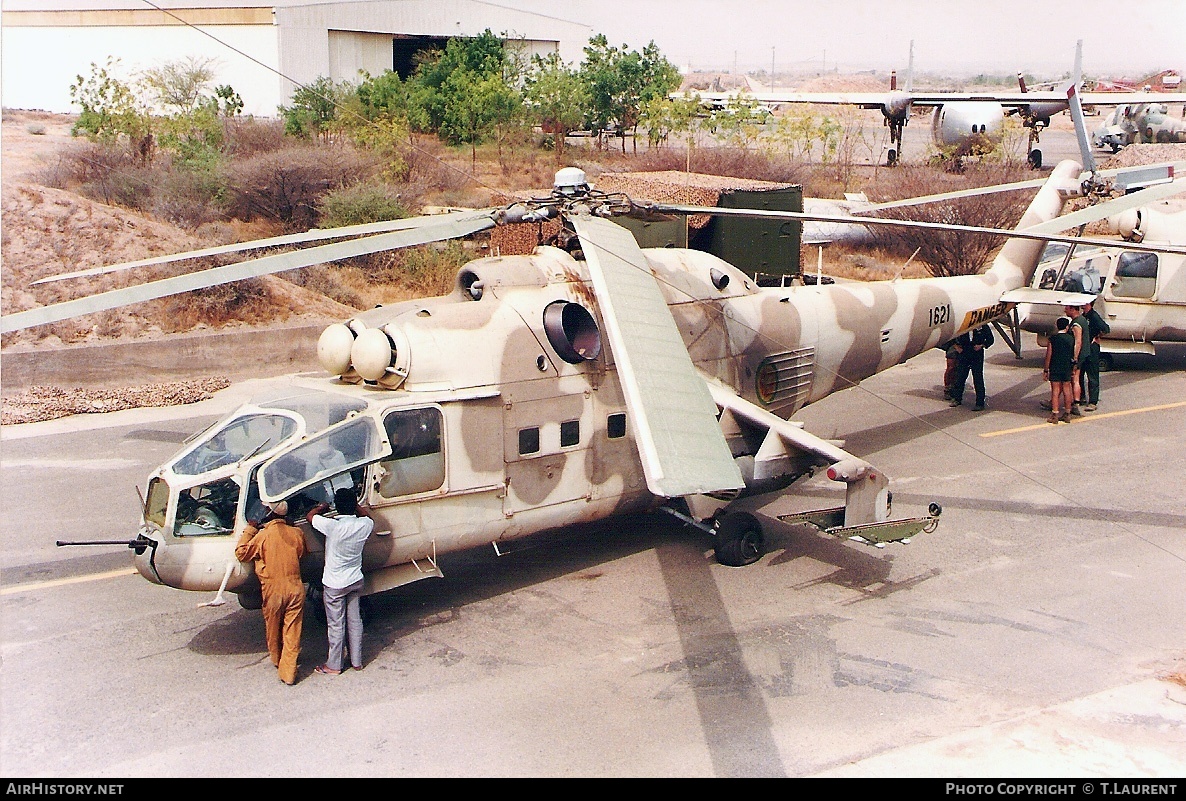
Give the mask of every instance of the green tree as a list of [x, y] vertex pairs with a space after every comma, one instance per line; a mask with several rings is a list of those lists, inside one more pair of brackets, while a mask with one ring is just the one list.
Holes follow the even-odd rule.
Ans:
[[167, 112], [153, 121], [160, 147], [173, 155], [178, 166], [193, 171], [212, 171], [221, 159], [221, 150], [226, 140], [223, 118], [237, 115], [243, 107], [242, 99], [232, 87], [225, 85], [210, 89], [215, 72], [213, 59], [191, 57], [169, 62], [144, 72], [144, 85], [155, 97], [156, 104]]
[[290, 106], [280, 106], [279, 111], [285, 122], [285, 133], [302, 138], [317, 138], [328, 139], [334, 128], [329, 124], [337, 119], [339, 108], [347, 98], [354, 93], [354, 88], [347, 82], [336, 83], [328, 77], [321, 76], [308, 85], [300, 86], [293, 94]]
[[144, 83], [156, 96], [157, 102], [168, 111], [174, 113], [185, 113], [195, 110], [201, 102], [208, 97], [208, 88], [215, 75], [213, 58], [191, 57], [175, 61], [166, 62], [162, 65], [144, 72]]
[[219, 111], [225, 118], [232, 118], [240, 115], [244, 107], [244, 103], [241, 97], [233, 87], [229, 85], [220, 85], [214, 89], [214, 92]]
[[90, 76], [78, 75], [69, 90], [72, 102], [83, 109], [71, 130], [72, 135], [82, 135], [93, 141], [109, 145], [121, 142], [127, 145], [134, 161], [143, 164], [151, 160], [154, 142], [151, 116], [148, 109], [128, 82], [116, 76], [120, 61], [109, 56], [103, 68], [92, 62]]
[[354, 90], [360, 102], [362, 114], [367, 120], [382, 119], [406, 119], [408, 108], [408, 86], [400, 79], [399, 75], [391, 70], [385, 70], [381, 75], [373, 77], [368, 73], [364, 73], [364, 78]]
[[428, 55], [418, 66], [407, 86], [409, 122], [415, 131], [438, 132], [444, 126], [450, 105], [461, 102], [452, 94], [466, 85], [467, 81], [456, 79], [449, 83], [456, 72], [475, 73], [480, 76], [493, 75], [503, 77], [507, 62], [506, 54], [501, 40], [488, 29], [477, 37], [449, 39], [443, 51]]
[[452, 144], [470, 143], [472, 165], [476, 170], [476, 146], [491, 137], [498, 124], [511, 120], [522, 105], [522, 97], [502, 79], [501, 75], [464, 70], [460, 70], [450, 75], [443, 88], [449, 99], [440, 131], [443, 137]]
[[769, 111], [763, 107], [754, 99], [743, 96], [732, 97], [725, 108], [714, 111], [709, 118], [710, 129], [725, 140], [727, 144], [747, 151], [751, 144], [757, 139], [771, 115]]
[[566, 137], [570, 132], [580, 129], [588, 112], [589, 97], [585, 87], [576, 71], [563, 62], [558, 53], [553, 52], [544, 57], [534, 55], [525, 79], [525, 95], [528, 105], [530, 118], [547, 134], [554, 137], [557, 165], [564, 161], [563, 151]]
[[691, 97], [680, 98], [654, 97], [643, 106], [638, 124], [647, 131], [648, 143], [652, 146], [660, 146], [674, 134], [682, 135], [689, 150], [693, 147], [696, 135], [700, 131], [701, 110], [699, 101]]
[[589, 44], [584, 48], [585, 58], [578, 73], [585, 84], [590, 98], [589, 124], [592, 130], [599, 135], [599, 147], [602, 143], [600, 134], [608, 130], [619, 130], [623, 135], [622, 147], [625, 151], [625, 133], [635, 130], [644, 107], [652, 98], [665, 97], [679, 86], [679, 73], [677, 68], [662, 56], [654, 42], [649, 43], [641, 53], [609, 45], [605, 35], [597, 34], [589, 40]]

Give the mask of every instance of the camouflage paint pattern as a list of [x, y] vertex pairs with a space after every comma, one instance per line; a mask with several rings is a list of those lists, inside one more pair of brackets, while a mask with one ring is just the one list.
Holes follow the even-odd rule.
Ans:
[[[290, 377], [276, 382], [294, 392], [304, 388], [363, 401], [380, 430], [385, 416], [396, 410], [433, 407], [443, 415], [444, 482], [438, 489], [390, 498], [381, 495], [376, 465], [367, 466], [363, 501], [373, 508], [377, 526], [363, 556], [370, 590], [385, 589], [436, 572], [419, 569], [438, 554], [654, 506], [664, 501], [647, 493], [629, 418], [620, 436], [610, 436], [610, 418], [626, 411], [613, 354], [605, 341], [597, 358], [573, 364], [561, 358], [543, 325], [543, 310], [550, 303], [563, 300], [586, 308], [604, 331], [601, 312], [581, 261], [556, 248], [539, 247], [532, 256], [490, 257], [466, 264], [451, 295], [376, 308], [358, 315], [353, 324], [386, 330], [392, 342], [404, 342], [407, 376], [395, 391], [363, 382], [352, 370], [340, 377]], [[1004, 291], [1026, 284], [1036, 267], [1041, 243], [1010, 239], [985, 275], [764, 289], [721, 259], [698, 251], [659, 249], [643, 251], [648, 269], [657, 281], [696, 367], [738, 395], [785, 418], [801, 407], [919, 354], [1008, 310], [997, 301]], [[226, 590], [251, 592], [255, 578], [233, 558], [234, 543], [245, 524], [245, 491], [240, 497], [233, 535], [179, 538], [173, 531], [177, 491], [184, 483], [165, 465], [152, 475], [167, 480], [173, 493], [165, 526], [146, 523], [141, 532], [154, 543], [135, 559], [138, 570], [149, 579], [184, 589], [212, 591], [227, 577]], [[1079, 173], [1078, 164], [1063, 164], [1037, 196], [1021, 222], [1023, 226], [1056, 217], [1065, 201], [1058, 187]], [[246, 489], [254, 469], [277, 454], [270, 450], [216, 472], [190, 478], [190, 485], [231, 474]], [[307, 530], [313, 551], [308, 572], [315, 576], [322, 549], [321, 536]], [[303, 425], [290, 442], [298, 442], [306, 431]], [[476, 280], [483, 289], [474, 300]]]

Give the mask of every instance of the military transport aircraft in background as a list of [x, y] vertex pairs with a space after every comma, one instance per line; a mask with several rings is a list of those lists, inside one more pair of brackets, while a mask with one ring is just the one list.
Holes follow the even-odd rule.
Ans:
[[[295, 516], [345, 484], [372, 508], [377, 527], [364, 552], [366, 594], [440, 575], [439, 554], [480, 546], [499, 548], [530, 534], [627, 513], [661, 510], [711, 535], [719, 562], [739, 566], [755, 562], [763, 553], [762, 521], [733, 505], [744, 496], [779, 491], [801, 508], [779, 519], [811, 525], [827, 535], [881, 547], [936, 528], [941, 510], [933, 503], [926, 515], [893, 520], [888, 478], [878, 467], [787, 420], [797, 410], [1011, 311], [1002, 295], [1030, 283], [1046, 241], [1112, 244], [1056, 233], [1083, 220], [1105, 217], [1186, 190], [1186, 181], [1160, 183], [1096, 205], [1065, 221], [1058, 217], [1070, 197], [1110, 197], [1115, 185], [1066, 161], [1042, 184], [1015, 231], [885, 219], [874, 224], [956, 228], [1010, 237], [984, 275], [767, 288], [711, 253], [674, 248], [643, 249], [613, 217], [709, 213], [792, 220], [822, 219], [811, 213], [636, 204], [626, 195], [595, 191], [578, 168], [560, 170], [551, 195], [502, 207], [318, 231], [282, 238], [287, 244], [322, 243], [2, 316], [0, 331], [11, 331], [224, 283], [391, 249], [458, 238], [517, 222], [557, 222], [555, 237], [528, 255], [481, 258], [461, 267], [452, 294], [378, 307], [326, 328], [317, 346], [325, 373], [275, 378], [261, 395], [199, 434], [149, 476], [138, 535], [128, 541], [137, 570], [151, 582], [188, 590], [234, 592], [246, 608], [262, 603], [252, 567], [234, 559], [235, 536], [268, 505], [285, 499]], [[822, 509], [793, 488], [796, 481], [822, 470], [845, 491]], [[324, 541], [305, 526], [311, 553], [302, 567], [312, 587], [317, 585]], [[273, 239], [199, 251], [226, 254], [277, 244]], [[1135, 243], [1132, 251], [1186, 253], [1186, 249]]]
[[[693, 91], [685, 94], [698, 97], [703, 102], [719, 105], [739, 96], [767, 106], [789, 104], [841, 105], [880, 110], [890, 134], [885, 163], [892, 165], [901, 160], [903, 132], [915, 108], [930, 108], [932, 141], [938, 147], [962, 156], [988, 153], [1002, 140], [1004, 117], [1015, 114], [1030, 132], [1027, 154], [1027, 162], [1036, 169], [1042, 166], [1042, 153], [1038, 145], [1041, 131], [1050, 125], [1051, 116], [1067, 110], [1066, 89], [1071, 84], [1081, 88], [1081, 44], [1079, 40], [1072, 79], [1050, 90], [1028, 91], [1022, 79], [1020, 92], [1001, 93], [991, 92], [921, 91], [912, 89], [913, 41], [911, 45], [905, 88], [898, 90], [896, 73], [891, 74], [889, 92], [800, 93], [775, 91], [747, 92], [737, 91], [718, 93]], [[1150, 93], [1080, 92], [1081, 103], [1090, 107], [1149, 101]], [[1159, 103], [1186, 103], [1186, 93], [1157, 93], [1156, 98]]]

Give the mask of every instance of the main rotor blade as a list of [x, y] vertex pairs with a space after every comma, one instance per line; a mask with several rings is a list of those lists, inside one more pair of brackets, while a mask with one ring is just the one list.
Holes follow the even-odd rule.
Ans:
[[570, 218], [581, 242], [631, 418], [648, 487], [656, 496], [675, 497], [742, 488], [745, 484], [716, 418], [717, 408], [703, 377], [696, 371], [665, 300], [633, 235], [621, 226], [601, 218], [581, 215]]
[[1097, 167], [1089, 144], [1085, 120], [1077, 88], [1078, 77], [1067, 88], [1068, 110], [1074, 124], [1074, 128], [1081, 156], [1081, 164], [1093, 175], [1097, 174]]
[[[1060, 217], [1048, 223], [1025, 229], [1002, 229], [954, 224], [843, 215], [826, 215], [803, 212], [725, 208], [660, 204], [655, 207], [656, 212], [713, 215], [768, 219], [790, 219], [825, 222], [849, 223], [943, 231], [959, 231], [1047, 242], [1060, 242], [1159, 253], [1186, 254], [1186, 246], [1163, 245], [1071, 236], [1054, 233], [1081, 224], [1074, 221], [1065, 225], [1060, 222], [1075, 215]], [[1163, 190], [1162, 198], [1186, 190], [1186, 184], [1168, 191], [1172, 185], [1164, 184], [1140, 192]], [[1110, 211], [1094, 219], [1110, 216], [1118, 211]], [[1146, 195], [1137, 205], [1155, 198]], [[1124, 200], [1139, 194], [1139, 192], [1118, 200]]]
[[[886, 209], [915, 206], [936, 202], [1039, 187], [1048, 181], [1048, 177], [968, 189], [872, 204], [853, 213], [862, 215]], [[1126, 188], [1131, 185], [1140, 185], [1140, 179], [1154, 180], [1163, 182], [1176, 173], [1186, 173], [1186, 162], [1166, 162], [1160, 164], [1136, 167], [1115, 168], [1097, 171], [1101, 176], [1138, 181], [1132, 184], [1125, 183]], [[1080, 177], [1081, 181], [1090, 177], [1090, 172], [1085, 172]]]
[[158, 257], [149, 258], [54, 275], [34, 281], [30, 285], [38, 285], [68, 279], [106, 274], [140, 267], [251, 250], [291, 245], [314, 241], [354, 236], [360, 236], [441, 224], [447, 221], [472, 217], [475, 212], [469, 211], [384, 221], [325, 229], [314, 229], [300, 233], [211, 247]]
[[[1025, 233], [1043, 234], [1054, 233], [1100, 220], [1127, 210], [1178, 194], [1186, 192], [1186, 179], [1180, 179], [1169, 183], [1159, 184], [1055, 218], [1049, 221], [1024, 229]], [[1119, 244], [1126, 249], [1139, 250], [1138, 243], [1123, 242]], [[1079, 240], [1084, 245], [1090, 240]], [[1153, 252], [1180, 252], [1176, 250]]]
[[997, 193], [1035, 188], [1042, 186], [1048, 179], [1044, 177], [1023, 181], [948, 192], [918, 197], [872, 204], [856, 213], [864, 214], [892, 208], [908, 207], [936, 202]]
[[0, 333], [6, 333], [140, 302], [241, 280], [377, 252], [461, 237], [493, 227], [496, 223], [489, 215], [468, 219], [456, 219], [437, 226], [426, 226], [258, 258], [76, 299], [0, 317]]

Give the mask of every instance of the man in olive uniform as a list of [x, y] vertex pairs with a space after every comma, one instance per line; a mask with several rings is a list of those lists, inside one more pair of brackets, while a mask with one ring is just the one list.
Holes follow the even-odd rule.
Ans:
[[236, 557], [242, 562], [254, 562], [256, 574], [261, 584], [267, 645], [271, 661], [278, 669], [280, 680], [289, 685], [294, 684], [302, 631], [305, 588], [301, 578], [300, 561], [308, 552], [303, 531], [286, 523], [287, 503], [282, 501], [273, 507], [262, 524], [249, 522], [236, 548]]
[[1064, 306], [1064, 312], [1071, 320], [1071, 324], [1068, 330], [1073, 334], [1075, 341], [1074, 362], [1072, 379], [1074, 398], [1074, 403], [1071, 410], [1072, 416], [1082, 416], [1082, 407], [1085, 401], [1082, 395], [1081, 378], [1086, 362], [1091, 350], [1090, 345], [1091, 341], [1088, 318], [1083, 315], [1080, 306]]
[[1110, 333], [1110, 326], [1094, 308], [1094, 301], [1083, 306], [1081, 316], [1087, 320], [1089, 340], [1088, 352], [1081, 375], [1080, 396], [1085, 403], [1081, 408], [1085, 411], [1095, 411], [1099, 402], [1100, 386], [1100, 356], [1101, 352], [1100, 335]]

